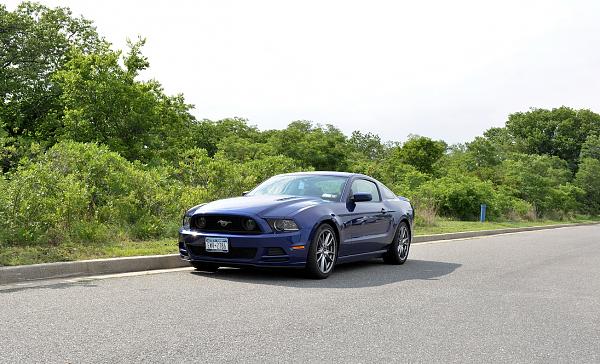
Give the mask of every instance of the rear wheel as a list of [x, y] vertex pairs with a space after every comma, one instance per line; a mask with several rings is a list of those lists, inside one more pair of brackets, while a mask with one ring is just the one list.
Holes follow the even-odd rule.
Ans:
[[327, 224], [322, 224], [317, 230], [311, 243], [308, 253], [306, 268], [306, 272], [309, 277], [317, 279], [323, 279], [328, 277], [333, 270], [337, 259], [337, 250], [338, 246], [335, 232], [331, 226]]
[[190, 262], [190, 263], [195, 269], [199, 271], [212, 272], [216, 272], [219, 268], [219, 266], [215, 264], [210, 263], [194, 262]]
[[406, 222], [402, 221], [399, 225], [395, 234], [394, 239], [387, 252], [384, 256], [384, 262], [397, 265], [404, 264], [407, 259], [409, 252], [411, 241], [411, 236], [410, 231]]

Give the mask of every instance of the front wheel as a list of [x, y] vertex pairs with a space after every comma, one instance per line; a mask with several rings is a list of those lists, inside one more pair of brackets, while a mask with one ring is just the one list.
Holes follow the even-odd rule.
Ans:
[[327, 224], [322, 224], [317, 230], [311, 243], [308, 253], [306, 268], [306, 272], [309, 277], [317, 279], [323, 279], [328, 277], [333, 270], [337, 259], [337, 250], [338, 246], [335, 232], [331, 226]]
[[389, 264], [393, 264], [400, 265], [405, 263], [408, 257], [411, 241], [411, 236], [410, 231], [406, 222], [402, 221], [399, 225], [395, 234], [394, 239], [387, 252], [384, 256], [384, 262]]
[[219, 268], [219, 266], [215, 264], [209, 263], [194, 262], [190, 262], [190, 263], [195, 269], [199, 271], [210, 272], [216, 272]]

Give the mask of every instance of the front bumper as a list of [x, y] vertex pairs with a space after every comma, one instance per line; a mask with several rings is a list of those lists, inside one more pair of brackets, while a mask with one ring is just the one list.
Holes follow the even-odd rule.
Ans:
[[[302, 241], [302, 235], [300, 231], [287, 233], [268, 233], [253, 235], [238, 235], [214, 233], [201, 233], [181, 228], [179, 232], [179, 251], [181, 258], [193, 262], [204, 262], [213, 263], [225, 266], [250, 266], [273, 267], [292, 267], [303, 268], [306, 263], [308, 244]], [[205, 252], [205, 237], [222, 237], [228, 239], [229, 247], [229, 253]], [[291, 248], [304, 246], [303, 250]]]

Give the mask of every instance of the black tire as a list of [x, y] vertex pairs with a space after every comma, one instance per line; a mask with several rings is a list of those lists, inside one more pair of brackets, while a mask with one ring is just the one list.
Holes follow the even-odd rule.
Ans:
[[190, 262], [190, 263], [195, 269], [199, 271], [212, 272], [216, 272], [219, 268], [219, 266], [215, 264], [211, 263], [195, 262]]
[[389, 247], [388, 251], [383, 258], [385, 263], [390, 264], [400, 265], [405, 263], [408, 257], [410, 249], [411, 239], [411, 233], [407, 223], [403, 220], [398, 226], [392, 243]]
[[337, 238], [334, 229], [328, 224], [322, 224], [317, 229], [311, 242], [308, 252], [307, 262], [305, 272], [308, 277], [316, 279], [325, 279], [332, 273], [337, 260], [338, 244]]

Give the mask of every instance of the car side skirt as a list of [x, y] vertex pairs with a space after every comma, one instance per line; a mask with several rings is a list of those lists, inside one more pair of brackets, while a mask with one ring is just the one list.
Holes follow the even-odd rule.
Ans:
[[380, 251], [375, 251], [371, 252], [342, 256], [343, 257], [338, 257], [337, 262], [337, 264], [340, 264], [354, 262], [359, 261], [376, 258], [380, 258], [388, 251], [386, 250], [378, 250]]

